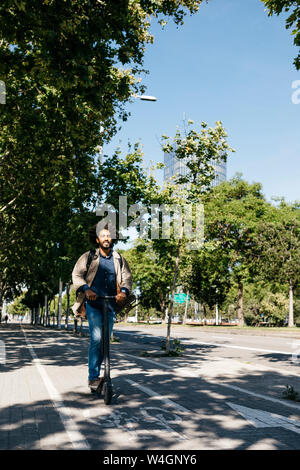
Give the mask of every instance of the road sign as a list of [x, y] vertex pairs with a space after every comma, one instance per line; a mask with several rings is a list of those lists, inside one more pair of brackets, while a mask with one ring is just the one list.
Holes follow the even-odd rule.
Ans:
[[[174, 294], [174, 303], [183, 304], [186, 302], [187, 294], [181, 293], [177, 293], [179, 294]], [[190, 295], [189, 298], [188, 300], [190, 300]]]

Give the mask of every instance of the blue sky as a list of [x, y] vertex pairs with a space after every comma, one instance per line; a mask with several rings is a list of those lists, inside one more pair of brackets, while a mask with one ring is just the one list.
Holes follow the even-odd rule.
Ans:
[[[282, 196], [288, 201], [300, 200], [299, 180], [300, 174], [300, 148], [299, 127], [300, 105], [292, 103], [292, 83], [300, 78], [300, 73], [293, 67], [293, 60], [298, 53], [289, 30], [285, 30], [285, 16], [268, 17], [261, 0], [210, 0], [208, 4], [202, 5], [197, 14], [186, 18], [183, 26], [177, 28], [171, 20], [163, 30], [154, 21], [151, 30], [155, 37], [154, 44], [146, 47], [145, 66], [150, 73], [142, 78], [147, 87], [146, 94], [157, 96], [158, 102], [136, 101], [128, 106], [131, 116], [110, 144], [104, 147], [104, 153], [110, 154], [119, 144], [125, 152], [128, 140], [134, 142], [140, 140], [143, 145], [145, 163], [164, 161], [159, 141], [162, 134], [173, 136], [182, 123], [184, 112], [187, 119], [193, 119], [196, 124], [205, 121], [214, 126], [215, 121], [221, 120], [228, 133], [228, 142], [237, 151], [230, 156], [227, 165], [227, 179], [239, 171], [248, 182], [262, 182], [264, 193], [269, 201], [272, 196]], [[163, 173], [161, 169], [156, 175], [161, 184]]]

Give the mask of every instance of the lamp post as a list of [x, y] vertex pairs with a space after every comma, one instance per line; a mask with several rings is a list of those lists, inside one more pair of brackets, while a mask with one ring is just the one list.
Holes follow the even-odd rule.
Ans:
[[[218, 301], [217, 299], [216, 306], [216, 326], [218, 326], [219, 322], [218, 307]], [[218, 288], [216, 288], [216, 293], [218, 296]]]

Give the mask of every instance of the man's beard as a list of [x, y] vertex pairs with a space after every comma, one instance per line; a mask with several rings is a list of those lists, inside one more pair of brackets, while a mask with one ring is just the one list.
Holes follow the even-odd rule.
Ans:
[[107, 246], [103, 245], [100, 241], [99, 243], [99, 247], [103, 249], [104, 250], [111, 249], [113, 245], [113, 242], [109, 242], [109, 245], [105, 245]]

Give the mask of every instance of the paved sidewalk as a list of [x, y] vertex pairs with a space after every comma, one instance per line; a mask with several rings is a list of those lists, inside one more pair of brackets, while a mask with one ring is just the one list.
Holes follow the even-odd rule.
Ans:
[[[6, 365], [0, 365], [1, 375], [0, 410], [0, 449], [54, 449], [58, 448], [71, 449], [72, 447], [65, 437], [65, 430], [50, 399], [45, 386], [33, 361], [22, 331], [20, 327], [15, 325], [8, 325], [0, 328], [0, 340], [5, 341], [6, 351]], [[28, 326], [21, 326], [27, 331]]]
[[70, 332], [28, 325], [0, 325], [0, 340], [6, 345], [6, 364], [0, 364], [0, 449], [25, 449], [58, 450], [78, 449], [113, 450], [160, 449], [171, 450], [270, 449], [300, 449], [300, 404], [282, 400], [281, 394], [287, 383], [294, 385], [296, 390], [300, 387], [298, 367], [288, 370], [283, 367], [271, 367], [264, 363], [250, 363], [230, 354], [220, 357], [220, 348], [188, 344], [183, 357], [158, 357], [155, 353], [142, 358], [141, 352], [146, 349], [149, 353], [159, 351], [159, 344], [137, 342], [130, 336], [112, 345], [112, 373], [114, 396], [111, 406], [105, 406], [102, 399], [90, 393], [87, 384], [87, 363], [89, 338], [75, 336]]
[[[75, 448], [84, 449], [87, 443], [76, 445], [79, 440], [74, 429], [76, 418], [81, 419], [80, 408], [84, 410], [85, 400], [90, 406], [91, 396], [87, 383], [87, 370], [88, 338], [76, 337], [70, 332], [32, 326], [25, 324], [0, 324], [0, 339], [5, 345], [6, 359], [5, 364], [0, 364], [1, 381], [0, 386], [0, 449], [31, 449], [35, 450], [58, 449], [74, 449], [74, 441]], [[141, 346], [132, 344], [128, 351], [134, 353]], [[45, 369], [50, 383], [42, 380], [41, 375]], [[26, 336], [33, 347], [32, 354], [26, 340]], [[63, 397], [64, 403], [60, 409], [60, 402]], [[37, 366], [45, 367], [40, 372]], [[70, 423], [70, 414], [75, 419]], [[55, 390], [50, 389], [55, 382]], [[36, 352], [38, 359], [33, 358]], [[85, 436], [80, 435], [82, 442]]]

